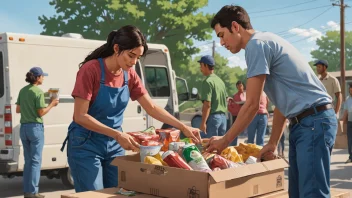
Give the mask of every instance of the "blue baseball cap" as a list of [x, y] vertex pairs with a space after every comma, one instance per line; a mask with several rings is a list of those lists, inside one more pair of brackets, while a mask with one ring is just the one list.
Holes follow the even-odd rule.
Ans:
[[202, 56], [200, 60], [197, 62], [202, 63], [209, 65], [210, 66], [215, 66], [215, 62], [212, 56], [208, 55], [204, 55], [206, 56]]
[[32, 68], [31, 68], [29, 72], [33, 73], [35, 77], [42, 76], [48, 76], [48, 74], [43, 72], [43, 70], [39, 67], [34, 67]]
[[320, 65], [318, 64], [325, 65], [327, 68], [328, 66], [328, 62], [325, 60], [320, 60], [316, 61], [317, 62], [313, 65], [315, 66]]

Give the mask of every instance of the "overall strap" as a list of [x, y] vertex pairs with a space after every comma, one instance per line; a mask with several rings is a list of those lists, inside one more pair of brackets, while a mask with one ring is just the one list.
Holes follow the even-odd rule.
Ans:
[[126, 71], [124, 71], [124, 85], [128, 85], [128, 72]]
[[101, 73], [101, 77], [100, 82], [101, 84], [105, 84], [105, 73], [104, 66], [104, 62], [102, 58], [98, 58], [99, 64], [100, 62]]

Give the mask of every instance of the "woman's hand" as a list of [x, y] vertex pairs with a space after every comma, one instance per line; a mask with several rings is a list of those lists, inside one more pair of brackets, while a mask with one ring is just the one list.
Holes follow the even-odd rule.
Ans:
[[135, 141], [133, 137], [126, 133], [121, 132], [117, 132], [117, 136], [116, 134], [115, 139], [125, 150], [131, 150], [135, 152], [137, 152], [139, 149], [140, 145]]
[[192, 141], [196, 143], [196, 144], [201, 143], [201, 141], [200, 130], [192, 127], [184, 126], [181, 130], [185, 136], [192, 139]]

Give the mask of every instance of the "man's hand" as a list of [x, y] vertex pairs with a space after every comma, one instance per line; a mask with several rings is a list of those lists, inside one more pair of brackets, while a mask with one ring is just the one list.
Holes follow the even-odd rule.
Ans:
[[210, 153], [214, 151], [215, 151], [220, 154], [224, 149], [228, 147], [229, 143], [225, 138], [224, 136], [214, 136], [212, 137], [211, 137], [208, 143], [205, 147], [206, 147], [206, 151]]
[[203, 123], [201, 124], [199, 129], [205, 133], [206, 135], [207, 133], [206, 129], [207, 127], [206, 123]]
[[260, 162], [263, 156], [269, 152], [272, 153], [274, 153], [277, 147], [277, 145], [271, 144], [269, 143], [265, 145], [261, 150], [259, 156], [257, 156], [258, 162]]

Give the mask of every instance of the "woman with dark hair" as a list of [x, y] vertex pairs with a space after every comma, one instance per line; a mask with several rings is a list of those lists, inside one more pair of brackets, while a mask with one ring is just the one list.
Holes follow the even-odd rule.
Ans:
[[44, 98], [44, 92], [37, 86], [42, 84], [45, 76], [47, 76], [40, 67], [33, 67], [26, 75], [25, 81], [30, 83], [20, 90], [16, 104], [16, 112], [21, 114], [20, 124], [21, 122], [20, 131], [20, 137], [22, 142], [25, 162], [24, 167], [23, 176], [24, 198], [41, 198], [45, 196], [38, 194], [38, 188], [41, 170], [42, 154], [44, 143], [44, 130], [42, 117], [50, 111], [50, 109], [58, 104], [58, 100], [53, 100], [47, 107]]
[[138, 59], [146, 54], [148, 47], [145, 39], [140, 30], [133, 26], [128, 25], [110, 33], [105, 44], [98, 48], [85, 58], [81, 64], [78, 72], [74, 89], [72, 95], [75, 99], [73, 121], [69, 127], [68, 132], [68, 160], [73, 178], [76, 192], [95, 190], [112, 187], [116, 187], [118, 183], [118, 172], [117, 167], [109, 164], [115, 157], [125, 155], [125, 150], [138, 150], [139, 145], [130, 135], [122, 132], [123, 114], [130, 98], [138, 101], [148, 114], [160, 121], [176, 127], [182, 131], [187, 137], [191, 137], [196, 142], [200, 141], [199, 130], [188, 127], [179, 121], [162, 108], [155, 105], [152, 101], [135, 70], [131, 68], [136, 64]]

